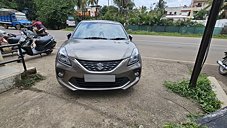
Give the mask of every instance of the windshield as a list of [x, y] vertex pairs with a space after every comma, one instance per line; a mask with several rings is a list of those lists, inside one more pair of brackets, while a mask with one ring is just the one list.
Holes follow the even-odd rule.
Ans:
[[68, 20], [73, 21], [74, 19], [74, 17], [70, 16], [68, 16]]
[[106, 23], [81, 23], [77, 28], [72, 37], [76, 39], [109, 39], [128, 39], [128, 38], [122, 26], [123, 25], [118, 24]]
[[16, 19], [19, 20], [27, 20], [26, 16], [24, 15], [16, 15]]

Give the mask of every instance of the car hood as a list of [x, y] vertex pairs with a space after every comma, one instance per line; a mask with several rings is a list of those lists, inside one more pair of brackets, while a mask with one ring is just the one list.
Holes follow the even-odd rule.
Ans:
[[132, 52], [135, 47], [134, 43], [133, 43], [128, 40], [97, 40], [77, 39], [69, 39], [69, 40], [65, 42], [62, 46], [65, 47], [68, 54], [68, 56], [83, 60], [100, 60], [98, 61], [105, 60], [105, 61], [112, 60], [120, 60], [131, 56]]

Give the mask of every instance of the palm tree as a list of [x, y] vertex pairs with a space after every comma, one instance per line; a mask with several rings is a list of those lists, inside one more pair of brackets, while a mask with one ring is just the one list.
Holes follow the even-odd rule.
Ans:
[[[120, 10], [120, 14], [123, 15], [123, 11], [126, 10], [126, 14], [129, 7], [132, 8], [134, 7], [135, 5], [133, 1], [131, 0], [113, 0], [114, 4], [117, 5]], [[133, 7], [131, 7], [132, 5]]]
[[87, 0], [87, 5], [98, 5], [99, 0]]
[[[223, 18], [227, 19], [227, 0], [224, 0], [223, 4], [219, 12], [219, 18]], [[209, 8], [209, 11], [213, 3], [213, 0], [206, 0], [205, 4], [205, 8], [203, 9], [208, 10]]]
[[156, 4], [155, 10], [162, 14], [163, 15], [165, 11], [165, 9], [167, 6], [166, 5], [167, 3], [163, 0], [159, 0]]

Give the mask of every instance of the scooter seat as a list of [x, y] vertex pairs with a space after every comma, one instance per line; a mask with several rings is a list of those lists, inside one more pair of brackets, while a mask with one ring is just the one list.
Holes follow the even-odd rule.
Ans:
[[36, 46], [41, 46], [46, 44], [50, 41], [52, 41], [50, 40], [54, 38], [51, 36], [45, 36], [43, 37], [42, 37], [36, 40], [35, 42]]
[[22, 36], [17, 36], [15, 37], [11, 37], [7, 39], [8, 43], [10, 44], [14, 44], [18, 43], [21, 37]]

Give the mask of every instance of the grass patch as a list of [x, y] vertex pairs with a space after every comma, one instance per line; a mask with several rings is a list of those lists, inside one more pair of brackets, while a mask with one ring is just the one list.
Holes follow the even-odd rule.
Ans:
[[40, 74], [36, 73], [37, 74], [32, 74], [27, 76], [25, 73], [22, 73], [21, 76], [21, 80], [20, 80], [16, 82], [16, 86], [22, 89], [28, 89], [29, 88], [37, 82], [38, 82], [45, 79], [45, 77]]
[[216, 97], [216, 95], [212, 89], [212, 86], [210, 82], [207, 77], [207, 76], [200, 74], [198, 79], [197, 82], [197, 86], [194, 88], [189, 86], [190, 81], [189, 79], [185, 79], [180, 82], [167, 82], [167, 80], [164, 84], [168, 89], [169, 90], [179, 95], [193, 100], [199, 103], [205, 114], [193, 115], [186, 115], [192, 118], [192, 120], [183, 123], [179, 126], [175, 124], [172, 123], [163, 125], [163, 127], [168, 128], [201, 128], [203, 127], [196, 123], [195, 124], [195, 119], [200, 117], [206, 114], [208, 114], [217, 110], [220, 109], [221, 105], [221, 103]]
[[[175, 33], [161, 32], [157, 32], [141, 31], [134, 31], [128, 30], [127, 33], [130, 34], [145, 35], [150, 35], [165, 36], [170, 36], [185, 37], [195, 37], [202, 38], [203, 34], [195, 34], [179, 33]], [[212, 38], [223, 39], [227, 39], [227, 35], [216, 35], [212, 36]]]
[[[127, 32], [128, 34], [143, 35], [150, 35], [165, 36], [169, 36], [184, 37], [195, 37], [202, 38], [203, 34], [189, 34], [185, 33], [181, 34], [182, 33], [177, 33], [161, 32], [157, 32], [141, 31], [136, 31], [128, 30]], [[227, 39], [227, 35], [216, 35], [212, 36], [212, 38], [221, 39]], [[64, 28], [66, 29], [61, 29], [64, 31], [74, 31], [75, 28]]]
[[127, 33], [130, 34], [145, 35], [150, 35], [165, 36], [170, 36], [185, 37], [202, 37], [202, 34], [186, 34], [176, 33], [162, 32], [156, 32], [142, 31], [132, 31], [128, 30]]
[[185, 122], [184, 122], [180, 125], [182, 126], [176, 125], [178, 124], [171, 123], [163, 125], [164, 128], [209, 128], [205, 126], [201, 126], [201, 125], [196, 123], [193, 121], [187, 121]]

